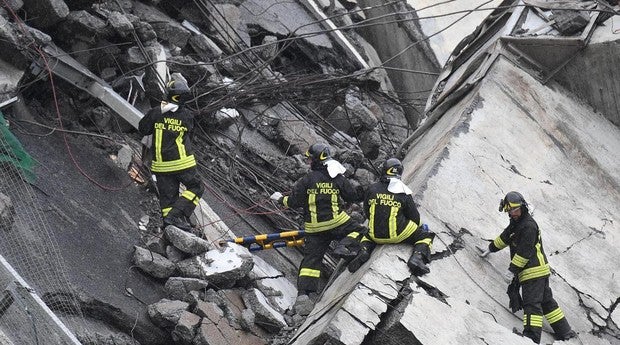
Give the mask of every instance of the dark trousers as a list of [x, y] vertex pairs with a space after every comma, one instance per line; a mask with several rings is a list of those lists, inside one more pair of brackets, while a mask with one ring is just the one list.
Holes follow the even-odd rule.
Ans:
[[[349, 233], [357, 232], [363, 235], [366, 230], [354, 220], [351, 219], [344, 224], [333, 229], [315, 233], [306, 233], [304, 239], [304, 257], [300, 265], [297, 283], [298, 293], [305, 294], [312, 292], [318, 292], [319, 290], [323, 268], [323, 258], [329, 247], [331, 241], [336, 240], [348, 240]], [[350, 245], [354, 243], [359, 246], [359, 239], [356, 241], [351, 241]]]
[[540, 343], [543, 323], [543, 316], [545, 317], [556, 334], [560, 336], [567, 334], [571, 328], [562, 311], [553, 297], [548, 277], [524, 281], [521, 286], [522, 288], [523, 310], [524, 310], [523, 319], [524, 329], [523, 334], [531, 339], [536, 343]]
[[[196, 166], [176, 173], [156, 173], [156, 177], [159, 194], [159, 199], [163, 217], [172, 216], [181, 216], [190, 217], [198, 203], [204, 191], [201, 181], [197, 173]], [[182, 194], [179, 194], [180, 182], [187, 188]]]
[[412, 235], [400, 243], [406, 243], [414, 245], [414, 254], [417, 252], [421, 253], [424, 259], [425, 263], [430, 263], [430, 254], [431, 250], [432, 242], [436, 234], [432, 231], [426, 230], [421, 226], [414, 231]]

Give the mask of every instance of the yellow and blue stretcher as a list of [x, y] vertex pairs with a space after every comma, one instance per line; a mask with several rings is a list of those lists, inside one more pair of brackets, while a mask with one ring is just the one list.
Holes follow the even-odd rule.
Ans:
[[251, 251], [255, 251], [267, 249], [272, 249], [284, 247], [298, 247], [303, 245], [304, 241], [303, 237], [305, 234], [305, 230], [296, 230], [292, 231], [287, 231], [278, 233], [262, 234], [235, 238], [228, 241], [247, 247]]

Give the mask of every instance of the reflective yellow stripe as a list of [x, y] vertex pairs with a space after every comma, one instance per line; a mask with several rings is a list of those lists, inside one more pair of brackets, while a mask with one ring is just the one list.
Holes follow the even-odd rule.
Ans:
[[518, 278], [519, 276], [519, 281], [522, 282], [532, 279], [546, 276], [550, 275], [550, 268], [548, 264], [544, 265], [525, 269], [519, 273]]
[[199, 199], [196, 195], [196, 194], [191, 191], [187, 190], [186, 190], [180, 195], [185, 198], [191, 202], [195, 205], [198, 205], [199, 201]]
[[340, 210], [339, 208], [338, 199], [338, 195], [336, 194], [331, 194], [332, 215], [333, 219], [337, 217]]
[[305, 222], [305, 230], [310, 233], [319, 232], [332, 229], [338, 226], [343, 224], [350, 219], [350, 216], [343, 211], [342, 211], [337, 217], [331, 220], [320, 222], [311, 223]]
[[300, 278], [301, 277], [303, 276], [307, 277], [320, 278], [321, 272], [322, 271], [318, 270], [307, 268], [302, 268], [299, 273]]
[[432, 240], [431, 238], [426, 238], [415, 242], [415, 245], [420, 244], [425, 244], [429, 246], [429, 248], [431, 248]]
[[541, 241], [541, 236], [539, 232], [538, 241], [535, 246], [536, 250], [536, 254], [538, 259], [539, 265], [543, 265], [546, 264], [544, 256], [542, 252]]
[[364, 235], [360, 241], [362, 243], [366, 242], [370, 242], [371, 240], [371, 239], [365, 236]]
[[181, 131], [177, 137], [175, 141], [176, 141], [177, 149], [178, 147], [179, 156], [181, 159], [187, 156], [185, 147], [183, 143], [183, 138], [184, 132]]
[[189, 156], [182, 159], [171, 161], [165, 161], [165, 162], [154, 160], [152, 163], [152, 172], [173, 172], [183, 170], [191, 167], [196, 166], [196, 161], [194, 155]]
[[[391, 238], [386, 239], [382, 238], [376, 238], [373, 231], [369, 231], [369, 235], [373, 241], [380, 244], [391, 243], [399, 243], [408, 238], [419, 228], [416, 223], [410, 220], [407, 225], [403, 231], [398, 235]], [[390, 235], [392, 234], [390, 231]]]
[[359, 233], [357, 232], [352, 232], [348, 234], [347, 237], [350, 237], [356, 239], [359, 235]]
[[160, 128], [156, 128], [154, 132], [154, 146], [155, 154], [154, 161], [162, 161], [162, 157], [161, 153], [162, 145], [163, 130]]
[[310, 222], [312, 223], [316, 223], [318, 222], [316, 206], [316, 195], [314, 194], [309, 194], [308, 199], [308, 204], [310, 216]]
[[389, 225], [389, 237], [390, 239], [398, 237], [397, 236], [397, 220], [398, 208], [393, 206], [390, 208]]
[[506, 247], [507, 246], [501, 238], [501, 237], [498, 236], [494, 241], [493, 243], [498, 249], [502, 249]]
[[517, 254], [515, 254], [512, 259], [511, 262], [516, 266], [520, 268], [522, 268], [528, 263], [529, 259], [523, 257]]
[[375, 204], [371, 204], [369, 208], [369, 221], [368, 225], [369, 229], [369, 233], [368, 236], [372, 239], [374, 240], [375, 239], [374, 230], [374, 225], [375, 209], [376, 205]]
[[172, 207], [166, 207], [168, 208], [163, 208], [162, 211], [162, 216], [165, 217], [167, 216], [170, 211], [171, 211]]
[[527, 321], [529, 315], [530, 322], [529, 326], [542, 328], [542, 315], [527, 314], [523, 314], [523, 326], [528, 326]]
[[284, 196], [282, 200], [283, 205], [286, 207], [288, 207], [288, 204], [289, 196]]
[[546, 320], [547, 319], [550, 324], [552, 324], [559, 321], [565, 317], [563, 312], [559, 307], [554, 310], [546, 314], [545, 315]]

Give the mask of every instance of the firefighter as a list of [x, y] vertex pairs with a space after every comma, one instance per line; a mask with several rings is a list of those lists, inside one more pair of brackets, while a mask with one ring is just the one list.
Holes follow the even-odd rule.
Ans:
[[369, 220], [368, 224], [369, 232], [361, 241], [361, 249], [359, 255], [349, 263], [348, 269], [353, 273], [370, 257], [370, 253], [376, 244], [403, 243], [413, 244], [413, 252], [407, 263], [412, 273], [418, 277], [431, 271], [426, 265], [430, 260], [430, 251], [435, 234], [428, 230], [428, 226], [420, 224], [420, 215], [414, 202], [411, 191], [400, 179], [404, 169], [401, 161], [396, 158], [389, 158], [382, 165], [382, 175], [378, 181], [369, 186], [364, 198], [364, 211]]
[[554, 299], [549, 285], [550, 267], [543, 248], [541, 235], [538, 225], [529, 213], [528, 204], [520, 193], [511, 190], [500, 202], [499, 211], [503, 211], [508, 213], [510, 221], [508, 226], [493, 242], [489, 243], [488, 249], [479, 255], [483, 257], [509, 246], [511, 259], [508, 276], [514, 276], [514, 281], [521, 285], [524, 330], [523, 335], [530, 338], [536, 343], [540, 343], [544, 316], [552, 327], [558, 340], [566, 340], [578, 336], [571, 328], [562, 310]]
[[[194, 127], [194, 114], [184, 106], [185, 102], [190, 99], [191, 95], [187, 82], [181, 77], [173, 75], [173, 79], [167, 83], [167, 99], [158, 106], [149, 110], [139, 123], [139, 132], [144, 135], [152, 135], [152, 154], [151, 171], [155, 175], [164, 227], [168, 225], [173, 225], [184, 230], [191, 231], [189, 220], [203, 193], [202, 183], [197, 173], [196, 161], [190, 136]], [[179, 195], [179, 188], [181, 183], [185, 186], [185, 190]]]
[[284, 197], [281, 192], [276, 192], [271, 195], [271, 199], [286, 207], [303, 209], [305, 233], [304, 256], [300, 265], [297, 282], [298, 294], [316, 297], [319, 291], [320, 280], [322, 276], [322, 260], [332, 240], [340, 240], [339, 248], [346, 252], [340, 255], [353, 257], [357, 254], [359, 247], [359, 239], [366, 231], [362, 226], [343, 210], [344, 202], [359, 202], [361, 193], [357, 192], [348, 179], [343, 175], [346, 170], [340, 163], [332, 158], [329, 146], [322, 143], [315, 143], [309, 147], [305, 154], [310, 164], [310, 170], [306, 175], [296, 182], [290, 195]]

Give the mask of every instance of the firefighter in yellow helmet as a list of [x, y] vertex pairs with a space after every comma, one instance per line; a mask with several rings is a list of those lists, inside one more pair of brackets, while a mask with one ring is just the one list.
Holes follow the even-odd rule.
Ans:
[[386, 160], [382, 166], [382, 175], [379, 180], [368, 187], [364, 199], [364, 211], [369, 221], [368, 226], [369, 230], [368, 235], [362, 239], [362, 247], [358, 256], [349, 263], [348, 268], [353, 273], [370, 257], [370, 253], [376, 244], [384, 244], [405, 243], [414, 244], [413, 252], [407, 263], [412, 273], [418, 276], [431, 272], [426, 264], [430, 261], [430, 251], [435, 234], [427, 229], [429, 228], [420, 222], [420, 215], [414, 202], [411, 191], [400, 179], [404, 169], [401, 161], [396, 158], [391, 158]]
[[[509, 287], [509, 297], [511, 294], [511, 306], [513, 313], [523, 307], [523, 322], [524, 326], [523, 335], [530, 338], [536, 343], [540, 343], [544, 316], [552, 327], [558, 340], [565, 340], [577, 337], [576, 333], [572, 330], [562, 310], [554, 299], [549, 284], [550, 268], [543, 247], [540, 229], [529, 212], [528, 204], [520, 193], [511, 190], [500, 202], [499, 211], [507, 212], [511, 221], [506, 228], [493, 242], [489, 243], [488, 249], [479, 256], [483, 257], [510, 246], [510, 255], [511, 259], [508, 276], [513, 276], [511, 285], [513, 292]], [[519, 298], [519, 285], [522, 291], [522, 298]], [[521, 300], [520, 306], [515, 300]]]
[[320, 280], [322, 276], [322, 261], [331, 241], [335, 240], [340, 241], [339, 247], [349, 253], [351, 257], [355, 256], [359, 249], [359, 239], [366, 232], [365, 228], [347, 214], [343, 209], [345, 202], [356, 202], [361, 200], [360, 195], [344, 175], [346, 169], [337, 161], [332, 158], [329, 146], [322, 143], [317, 143], [310, 146], [305, 154], [310, 162], [310, 171], [295, 184], [290, 195], [284, 196], [279, 192], [273, 193], [271, 198], [284, 206], [303, 209], [305, 225], [305, 233], [304, 256], [300, 265], [297, 283], [299, 295], [313, 295], [319, 292]]
[[[155, 174], [164, 226], [173, 225], [187, 231], [191, 231], [189, 220], [203, 193], [202, 183], [197, 173], [196, 162], [190, 135], [194, 127], [194, 114], [183, 105], [191, 96], [190, 90], [185, 79], [179, 78], [170, 81], [167, 85], [167, 100], [162, 101], [160, 105], [149, 110], [139, 123], [139, 132], [144, 135], [153, 135], [151, 171]], [[179, 196], [179, 188], [181, 183], [187, 188]]]

